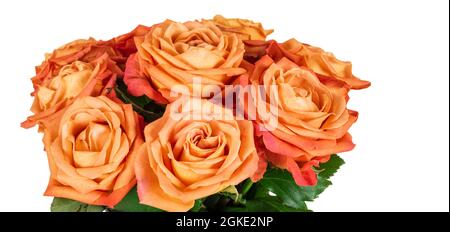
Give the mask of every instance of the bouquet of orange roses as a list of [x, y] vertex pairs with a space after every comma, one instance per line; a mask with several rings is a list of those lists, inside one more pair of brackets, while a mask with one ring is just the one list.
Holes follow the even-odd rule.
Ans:
[[180, 23], [169, 20], [150, 26], [139, 26], [129, 33], [104, 41], [89, 39], [76, 40], [48, 53], [32, 79], [34, 101], [31, 108], [33, 114], [22, 123], [22, 127], [29, 128], [37, 125], [42, 134], [51, 174], [45, 196], [54, 196], [51, 211], [138, 211], [142, 212], [173, 211], [277, 211], [309, 211], [305, 202], [312, 201], [331, 184], [329, 179], [344, 162], [335, 154], [351, 150], [354, 146], [348, 130], [357, 119], [358, 113], [347, 108], [348, 92], [352, 89], [361, 89], [370, 87], [370, 83], [353, 76], [351, 63], [338, 60], [333, 54], [293, 39], [280, 43], [265, 37], [273, 31], [263, 29], [262, 24], [243, 19], [229, 19], [216, 15], [213, 19]]

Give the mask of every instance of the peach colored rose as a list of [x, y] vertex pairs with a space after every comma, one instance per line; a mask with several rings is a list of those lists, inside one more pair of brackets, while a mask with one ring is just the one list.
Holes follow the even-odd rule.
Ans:
[[[164, 115], [159, 119], [151, 123], [145, 127], [145, 144], [140, 148], [136, 163], [136, 173], [138, 185], [138, 192], [141, 203], [149, 205], [169, 211], [186, 211], [193, 207], [195, 200], [214, 194], [231, 185], [236, 185], [253, 175], [257, 167], [258, 161], [253, 139], [253, 127], [251, 121], [235, 121], [231, 111], [214, 105], [206, 100], [193, 99], [192, 106], [201, 106], [201, 109], [184, 109], [173, 103], [168, 106]], [[212, 118], [208, 120], [204, 118], [208, 115], [201, 112], [223, 112], [223, 118]], [[179, 118], [173, 118], [173, 112], [179, 113]]]
[[58, 117], [53, 120], [44, 120], [44, 142], [48, 157], [51, 174], [50, 180], [45, 195], [71, 199], [94, 205], [104, 205], [112, 207], [120, 201], [136, 183], [134, 171], [134, 167], [137, 149], [143, 142], [137, 115], [130, 105], [116, 103], [104, 96], [93, 97], [87, 96], [76, 100]]
[[242, 40], [265, 40], [267, 36], [273, 32], [273, 30], [265, 30], [261, 24], [261, 23], [254, 22], [250, 20], [237, 18], [226, 18], [220, 15], [216, 15], [211, 21], [225, 33], [230, 33], [238, 35]]
[[[347, 131], [357, 118], [358, 113], [347, 109], [348, 92], [349, 88], [344, 82], [325, 76], [319, 78], [314, 72], [307, 68], [299, 66], [286, 57], [265, 55], [253, 65], [245, 61], [244, 65], [249, 73], [249, 80], [248, 84], [253, 86], [262, 85], [262, 89], [255, 94], [240, 98], [248, 117], [255, 116], [255, 131], [258, 147], [263, 147], [265, 152], [261, 153], [263, 158], [261, 162], [266, 159], [276, 166], [287, 169], [291, 172], [298, 185], [316, 185], [317, 177], [311, 167], [327, 160], [330, 154], [352, 150], [354, 145]], [[264, 170], [259, 170], [258, 174], [254, 177], [254, 181], [262, 177]], [[271, 110], [251, 111], [251, 109], [270, 109], [271, 105], [277, 111]], [[276, 119], [275, 123], [268, 123], [269, 119]], [[268, 50], [268, 54], [281, 55]], [[259, 164], [264, 169], [264, 164]]]
[[281, 45], [284, 49], [301, 57], [302, 61], [299, 65], [308, 67], [315, 72], [321, 75], [332, 77], [345, 82], [350, 85], [352, 89], [361, 89], [369, 87], [371, 83], [367, 81], [361, 80], [353, 75], [352, 70], [352, 66], [351, 62], [338, 60], [332, 53], [326, 52], [320, 48], [312, 46], [307, 44], [301, 43], [294, 39], [290, 39], [282, 44]]
[[110, 88], [114, 86], [118, 75], [123, 75], [121, 70], [109, 57], [106, 53], [95, 59], [89, 62], [74, 59], [79, 56], [73, 54], [68, 50], [55, 52], [54, 54], [60, 55], [63, 53], [68, 53], [72, 54], [69, 58], [56, 62], [54, 59], [47, 67], [55, 65], [62, 66], [46, 73], [45, 78], [39, 79], [39, 84], [35, 86], [34, 99], [31, 111], [35, 114], [29, 117], [22, 123], [22, 127], [29, 128], [43, 120], [50, 117], [72, 103], [77, 98], [85, 96], [95, 96], [107, 94]]
[[32, 80], [35, 91], [31, 94], [34, 95], [40, 85], [59, 74], [61, 68], [74, 62], [79, 61], [89, 63], [97, 59], [106, 53], [112, 61], [125, 61], [126, 59], [117, 51], [113, 47], [111, 42], [97, 41], [92, 38], [86, 40], [82, 39], [76, 40], [56, 49], [51, 54], [46, 54], [45, 59], [41, 65], [36, 68], [36, 75], [32, 79]]
[[[239, 68], [244, 52], [243, 42], [234, 34], [228, 34], [224, 33], [210, 21], [199, 21], [180, 23], [168, 20], [160, 24], [154, 25], [148, 34], [143, 37], [135, 37], [138, 52], [135, 57], [130, 57], [128, 62], [136, 64], [127, 67], [126, 73], [138, 74], [140, 75], [125, 75], [124, 79], [130, 93], [136, 96], [144, 94], [154, 99], [154, 89], [170, 102], [174, 101], [176, 97], [170, 96], [171, 87], [178, 85], [188, 86], [189, 90], [188, 94], [205, 97], [209, 97], [212, 89], [208, 87], [221, 88], [235, 77], [244, 73], [245, 69]], [[193, 86], [197, 76], [199, 83], [203, 84], [203, 88], [195, 93]]]

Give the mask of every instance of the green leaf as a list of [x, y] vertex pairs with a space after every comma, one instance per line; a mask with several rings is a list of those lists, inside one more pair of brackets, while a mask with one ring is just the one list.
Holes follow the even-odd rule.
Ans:
[[197, 212], [201, 211], [204, 206], [203, 205], [203, 200], [201, 199], [197, 199], [199, 200], [196, 200], [194, 205], [192, 209], [189, 210], [192, 212]]
[[90, 205], [76, 201], [68, 199], [62, 198], [57, 198], [55, 197], [51, 205], [51, 212], [101, 212], [106, 208], [102, 206]]
[[344, 162], [341, 158], [333, 154], [328, 162], [320, 165], [318, 173], [318, 183], [314, 186], [298, 186], [288, 171], [276, 168], [269, 168], [266, 172], [263, 179], [259, 181], [254, 191], [254, 198], [258, 199], [265, 198], [263, 197], [272, 193], [281, 201], [284, 206], [294, 209], [302, 210], [307, 208], [306, 207], [305, 201], [312, 201], [318, 197], [326, 188], [332, 184], [328, 179], [335, 173]]
[[333, 176], [341, 166], [345, 163], [344, 160], [337, 155], [332, 155], [329, 161], [325, 163], [320, 164], [319, 171], [319, 177], [325, 178], [327, 179]]
[[139, 203], [139, 200], [136, 187], [134, 187], [134, 188], [130, 190], [128, 194], [112, 209], [112, 211], [121, 212], [163, 212], [163, 210]]
[[124, 103], [132, 105], [134, 110], [142, 116], [144, 117], [145, 121], [150, 122], [155, 120], [161, 117], [165, 110], [165, 106], [160, 105], [156, 103], [150, 99], [145, 95], [136, 97], [137, 96], [133, 96], [127, 92], [127, 87], [123, 81], [123, 80], [119, 78], [116, 83], [115, 91], [117, 95]]
[[297, 185], [291, 175], [288, 171], [276, 168], [272, 168], [267, 170], [264, 178], [260, 181], [260, 185], [276, 195], [288, 206], [295, 208], [299, 202], [307, 201], [311, 201], [315, 199], [329, 184], [327, 181], [319, 180], [316, 186], [308, 187], [302, 187]]
[[305, 196], [304, 190], [296, 184], [290, 173], [287, 171], [276, 168], [271, 168], [266, 171], [263, 179], [258, 183], [270, 192], [274, 193], [285, 205], [291, 207], [296, 208], [300, 203], [310, 199], [309, 197]]

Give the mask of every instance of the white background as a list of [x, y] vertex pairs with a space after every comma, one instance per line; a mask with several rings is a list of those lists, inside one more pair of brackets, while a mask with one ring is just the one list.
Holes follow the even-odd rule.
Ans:
[[347, 162], [332, 180], [334, 184], [309, 206], [316, 211], [449, 211], [449, 203], [449, 21], [448, 0], [422, 1], [300, 1], [296, 0], [222, 1], [133, 1], [129, 0], [85, 1], [15, 1], [0, 1], [0, 103], [1, 114], [0, 125], [0, 211], [48, 211], [52, 198], [42, 196], [46, 186], [49, 174], [46, 157], [37, 129], [23, 130], [19, 125], [30, 113], [32, 85], [29, 79], [34, 73], [34, 66], [42, 62], [44, 53], [75, 39], [91, 37], [99, 39], [107, 39], [129, 31], [139, 24], [149, 25], [160, 22], [167, 18], [180, 21], [211, 17], [215, 14], [222, 14], [227, 17], [241, 17], [261, 21], [266, 27], [276, 29], [270, 38], [282, 41], [292, 37], [334, 52], [339, 58], [353, 61], [355, 75], [372, 82], [370, 89], [352, 92], [349, 107], [360, 112], [360, 118], [351, 130], [357, 147], [352, 151], [341, 155]]

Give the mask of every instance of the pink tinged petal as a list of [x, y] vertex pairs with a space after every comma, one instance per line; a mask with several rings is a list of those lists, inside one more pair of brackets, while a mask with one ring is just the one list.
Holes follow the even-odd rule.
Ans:
[[262, 136], [264, 144], [269, 151], [282, 155], [290, 157], [307, 156], [309, 156], [306, 152], [299, 148], [295, 146], [285, 142], [277, 138], [270, 133], [268, 132], [263, 132], [263, 136]]
[[298, 165], [293, 159], [289, 158], [287, 160], [287, 167], [288, 171], [290, 171], [297, 185], [302, 186], [315, 186], [317, 183], [317, 175], [312, 168], [312, 164], [308, 163], [304, 164], [300, 169]]
[[251, 180], [254, 182], [256, 182], [263, 178], [263, 177], [268, 165], [268, 163], [264, 155], [264, 152], [257, 152], [257, 153], [259, 157], [257, 168], [253, 175], [251, 176]]
[[134, 96], [140, 96], [145, 95], [156, 102], [160, 104], [166, 104], [169, 102], [164, 98], [163, 98], [161, 94], [154, 89], [151, 85], [148, 79], [141, 73], [138, 62], [135, 53], [128, 58], [124, 75], [124, 80], [128, 88], [128, 92]]

